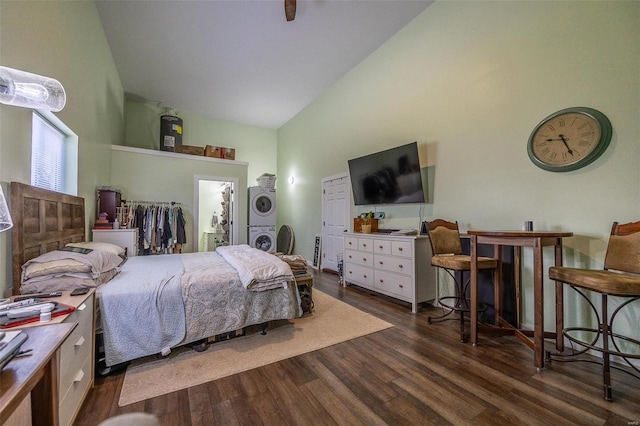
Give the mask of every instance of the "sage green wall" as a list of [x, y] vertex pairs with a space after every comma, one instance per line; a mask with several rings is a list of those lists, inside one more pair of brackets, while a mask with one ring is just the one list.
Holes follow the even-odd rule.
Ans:
[[[0, 64], [6, 66], [56, 78], [64, 85], [68, 100], [64, 109], [56, 115], [79, 136], [79, 174], [78, 195], [87, 199], [87, 219], [95, 216], [95, 186], [108, 183], [110, 178], [110, 145], [121, 144], [124, 138], [124, 93], [94, 2], [9, 1], [0, 0]], [[30, 182], [31, 137], [31, 109], [0, 105], [0, 180], [6, 195], [9, 181]], [[10, 232], [0, 233], [0, 247], [2, 251], [0, 258], [0, 294], [9, 292], [11, 287]]]
[[[183, 145], [204, 146], [208, 145], [228, 147], [236, 150], [236, 161], [249, 162], [247, 179], [250, 187], [257, 185], [256, 178], [264, 173], [276, 174], [277, 160], [277, 134], [276, 130], [240, 124], [181, 111], [177, 111], [177, 116], [183, 120], [184, 133], [182, 141]], [[127, 100], [125, 109], [126, 123], [126, 145], [139, 148], [160, 150], [160, 117], [166, 113], [166, 108], [162, 108], [152, 104]]]
[[[382, 227], [411, 223], [417, 229], [422, 211], [424, 220], [439, 217], [458, 220], [466, 229], [520, 229], [524, 220], [533, 220], [535, 229], [573, 231], [576, 236], [566, 240], [565, 264], [601, 268], [612, 221], [639, 221], [640, 203], [640, 11], [640, 2], [477, 2], [444, 1], [436, 2], [278, 131], [278, 176], [296, 175], [296, 184], [279, 186], [278, 222], [292, 225], [296, 233], [296, 253], [312, 258], [314, 235], [321, 232], [321, 178], [347, 172], [347, 159], [418, 140], [422, 166], [435, 166], [434, 204], [421, 206], [390, 207], [376, 206], [389, 214]], [[589, 106], [606, 113], [615, 128], [610, 146], [602, 158], [581, 170], [563, 174], [544, 171], [532, 165], [527, 155], [526, 142], [534, 126], [551, 112], [572, 106]], [[532, 323], [532, 287], [529, 280], [524, 286], [524, 322]], [[569, 301], [569, 316], [574, 316], [575, 300]], [[546, 310], [552, 312], [552, 298], [548, 298]], [[551, 290], [551, 282], [546, 285], [547, 295]], [[530, 271], [524, 271], [524, 277], [530, 279]]]
[[111, 154], [111, 184], [121, 190], [124, 199], [147, 201], [172, 201], [181, 203], [185, 215], [187, 243], [182, 252], [197, 252], [197, 241], [194, 242], [193, 232], [194, 214], [194, 196], [197, 192], [194, 182], [195, 176], [204, 176], [237, 178], [239, 190], [238, 199], [238, 243], [246, 243], [247, 239], [247, 165], [234, 162], [196, 157], [192, 159], [190, 155], [178, 155], [161, 152], [138, 149], [124, 151], [119, 147], [113, 147]]

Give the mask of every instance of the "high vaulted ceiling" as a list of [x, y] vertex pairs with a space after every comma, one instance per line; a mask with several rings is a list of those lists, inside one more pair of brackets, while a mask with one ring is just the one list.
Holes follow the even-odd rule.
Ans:
[[154, 103], [160, 106], [220, 119], [267, 128], [279, 128], [424, 10], [433, 0], [298, 0], [295, 21], [286, 22], [283, 0], [190, 1], [186, 0], [97, 0], [98, 11], [125, 91], [130, 98]]

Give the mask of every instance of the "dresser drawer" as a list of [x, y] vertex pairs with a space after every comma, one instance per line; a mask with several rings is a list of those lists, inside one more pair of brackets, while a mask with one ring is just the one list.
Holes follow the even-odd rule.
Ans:
[[77, 307], [75, 311], [65, 318], [63, 322], [77, 323], [76, 327], [60, 347], [60, 358], [58, 387], [59, 391], [59, 415], [61, 425], [69, 425], [75, 417], [92, 382], [93, 367], [94, 307], [94, 300], [95, 294], [91, 294]]
[[77, 381], [82, 374], [81, 369], [86, 360], [91, 358], [92, 348], [92, 342], [91, 335], [92, 327], [88, 324], [83, 324], [79, 323], [68, 338], [65, 341], [60, 348], [60, 360], [59, 393], [62, 398], [75, 381]]
[[359, 238], [358, 241], [358, 250], [361, 251], [366, 252], [373, 253], [373, 246], [374, 242], [372, 239], [364, 238]]
[[373, 267], [374, 254], [370, 253], [363, 252], [351, 250], [345, 250], [345, 261], [351, 264], [356, 264], [369, 267]]
[[74, 381], [72, 381], [70, 386], [67, 390], [65, 394], [60, 393], [59, 415], [60, 425], [70, 425], [72, 421], [80, 410], [82, 402], [86, 393], [88, 392], [91, 382], [91, 366], [92, 360], [89, 356], [80, 367], [76, 368], [77, 374]]
[[344, 241], [344, 245], [345, 249], [349, 249], [356, 250], [358, 249], [358, 238], [352, 237], [345, 237]]
[[346, 281], [370, 287], [373, 287], [374, 279], [374, 273], [372, 269], [363, 266], [352, 264], [347, 264], [344, 272]]
[[405, 258], [401, 257], [380, 255], [376, 255], [374, 258], [374, 267], [378, 270], [382, 270], [397, 273], [411, 275], [413, 270], [413, 263], [411, 258]]
[[395, 295], [399, 298], [405, 300], [411, 300], [412, 294], [412, 278], [408, 276], [380, 270], [376, 270], [375, 275], [375, 287], [385, 292]]
[[75, 322], [79, 324], [79, 328], [83, 324], [87, 324], [91, 326], [94, 320], [94, 301], [95, 293], [88, 297], [71, 313], [64, 319], [64, 322]]
[[374, 240], [374, 253], [379, 254], [383, 254], [390, 255], [391, 253], [391, 241], [387, 240]]
[[413, 253], [412, 243], [409, 241], [392, 241], [391, 244], [391, 254], [395, 256], [399, 256], [412, 257]]

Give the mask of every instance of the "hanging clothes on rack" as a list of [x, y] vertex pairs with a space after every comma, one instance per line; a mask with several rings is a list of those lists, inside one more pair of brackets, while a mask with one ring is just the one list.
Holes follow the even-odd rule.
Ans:
[[132, 216], [132, 222], [131, 226], [139, 229], [139, 253], [142, 255], [157, 254], [182, 253], [182, 245], [186, 243], [186, 233], [185, 229], [186, 223], [180, 203], [170, 202], [144, 201], [126, 201], [126, 204], [130, 206], [130, 210], [135, 212]]

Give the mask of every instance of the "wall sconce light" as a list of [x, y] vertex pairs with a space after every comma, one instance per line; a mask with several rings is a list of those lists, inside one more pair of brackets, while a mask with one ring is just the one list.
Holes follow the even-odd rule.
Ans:
[[1, 187], [0, 188], [0, 232], [2, 232], [10, 229], [13, 225], [8, 206], [7, 205], [5, 197]]
[[57, 112], [63, 109], [66, 103], [66, 93], [61, 83], [54, 79], [39, 75], [6, 67], [0, 66], [0, 103], [10, 105], [30, 108], [35, 109], [42, 109]]
[[294, 177], [292, 174], [288, 179], [288, 183], [292, 185], [293, 183], [294, 185]]

